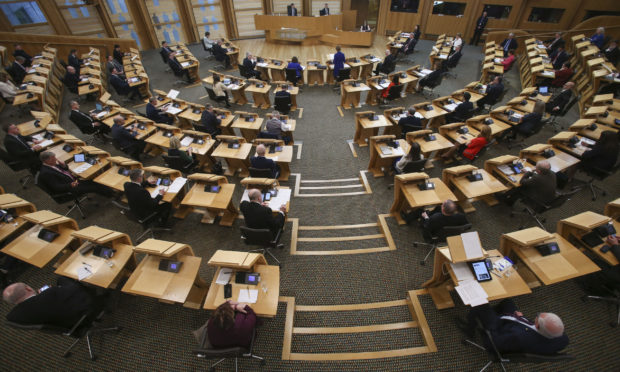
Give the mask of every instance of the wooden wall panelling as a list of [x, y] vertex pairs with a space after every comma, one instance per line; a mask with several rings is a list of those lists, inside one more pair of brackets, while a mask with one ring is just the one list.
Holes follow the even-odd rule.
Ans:
[[616, 0], [581, 0], [576, 12], [571, 23], [570, 24], [570, 28], [573, 28], [582, 22], [588, 10], [593, 10], [602, 11], [609, 10], [613, 11], [618, 12], [620, 11], [620, 1]]
[[196, 25], [193, 8], [190, 0], [177, 0], [177, 8], [180, 18], [181, 24], [185, 33], [186, 37], [186, 41], [190, 43], [196, 42], [200, 39]]
[[431, 3], [427, 13], [428, 17], [426, 27], [423, 31], [426, 34], [437, 35], [444, 34], [454, 35], [458, 32], [465, 33], [468, 24], [474, 16], [474, 6], [466, 1], [458, 1], [452, 0], [452, 2], [463, 3], [467, 4], [465, 8], [464, 15], [461, 17], [444, 15], [432, 14], [433, 8]]
[[14, 30], [10, 22], [6, 16], [5, 15], [3, 11], [0, 11], [0, 32], [14, 32]]
[[157, 44], [160, 45], [163, 41], [167, 41], [171, 43], [183, 43], [187, 42], [187, 37], [178, 6], [177, 0], [146, 0], [139, 3], [145, 3], [148, 17], [146, 17], [151, 26], [152, 31], [154, 32], [157, 38]]
[[71, 31], [69, 27], [57, 6], [54, 1], [48, 0], [37, 0], [39, 7], [44, 14], [48, 22], [58, 35], [71, 35]]
[[193, 0], [184, 0], [193, 5], [191, 5], [192, 14], [190, 18], [197, 35], [198, 39], [202, 39], [206, 31], [210, 32], [212, 38], [230, 37], [230, 33], [228, 32], [225, 2], [219, 1], [214, 1], [208, 4], [201, 3], [201, 1]]
[[[325, 3], [327, 3], [329, 7], [331, 14], [337, 14], [342, 13], [345, 9], [341, 8], [341, 0], [305, 0], [308, 2], [308, 6], [310, 11], [308, 15], [310, 16], [319, 15], [319, 11], [324, 7]], [[345, 10], [350, 10], [349, 8]]]
[[569, 40], [573, 36], [579, 34], [583, 34], [590, 38], [595, 32], [596, 28], [603, 26], [605, 29], [605, 34], [613, 39], [620, 39], [620, 16], [597, 16], [589, 19], [574, 26], [571, 31], [566, 32], [564, 36], [565, 40]]
[[143, 1], [130, 1], [126, 3], [129, 12], [134, 23], [135, 30], [141, 39], [142, 49], [152, 49], [159, 46], [158, 40], [155, 34], [151, 19], [148, 15], [149, 15], [146, 5]]
[[503, 19], [489, 18], [486, 27], [487, 32], [496, 29], [513, 29], [520, 19], [524, 2], [525, 1], [505, 0], [479, 0], [475, 8], [469, 23], [467, 31], [464, 37], [469, 41], [473, 35], [476, 26], [476, 22], [483, 12], [484, 6], [488, 4], [493, 5], [500, 5], [513, 6], [507, 18]]
[[254, 22], [254, 14], [265, 14], [264, 6], [261, 0], [228, 0], [234, 15], [234, 23], [237, 38], [258, 37], [264, 36], [265, 32], [262, 30], [256, 30]]
[[399, 12], [390, 12], [390, 7], [391, 1], [382, 1], [380, 4], [379, 18], [381, 18], [384, 13], [386, 16], [386, 21], [381, 24], [382, 29], [378, 30], [380, 34], [384, 34], [387, 32], [391, 33], [400, 30], [404, 32], [412, 32], [416, 24], [420, 24], [422, 13], [419, 12], [424, 8], [421, 0], [419, 6], [417, 13]]
[[[524, 8], [521, 18], [515, 28], [521, 29], [527, 31], [547, 31], [566, 30], [570, 25], [578, 9], [578, 5], [575, 1], [569, 2], [566, 0], [538, 0], [536, 1], [528, 1]], [[531, 13], [532, 8], [551, 8], [564, 9], [561, 19], [558, 23], [530, 22], [528, 19]]]
[[102, 19], [97, 9], [94, 5], [74, 4], [70, 5], [66, 5], [64, 0], [56, 0], [56, 6], [69, 28], [72, 35], [79, 36], [94, 36], [111, 37], [107, 32]]

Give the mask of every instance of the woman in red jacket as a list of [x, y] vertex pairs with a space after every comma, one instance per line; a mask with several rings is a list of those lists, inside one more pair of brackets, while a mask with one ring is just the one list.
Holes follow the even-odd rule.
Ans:
[[227, 301], [220, 305], [215, 311], [212, 318], [208, 322], [208, 337], [210, 344], [216, 348], [223, 348], [239, 346], [244, 347], [249, 347], [252, 339], [253, 332], [257, 322], [257, 317], [253, 310], [246, 303], [239, 303], [232, 301]]
[[384, 99], [388, 97], [389, 91], [392, 86], [396, 86], [400, 84], [399, 81], [399, 74], [395, 74], [393, 77], [391, 82], [390, 83], [387, 88], [382, 91], [382, 96]]
[[470, 160], [473, 160], [480, 150], [490, 142], [491, 136], [491, 128], [487, 125], [482, 125], [479, 135], [475, 138], [471, 140], [466, 143], [459, 146], [455, 146], [450, 149], [440, 156], [444, 159], [452, 158], [458, 150], [460, 155]]

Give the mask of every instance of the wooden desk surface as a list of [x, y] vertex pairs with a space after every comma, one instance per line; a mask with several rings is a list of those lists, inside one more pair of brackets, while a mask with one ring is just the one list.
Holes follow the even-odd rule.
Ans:
[[433, 106], [433, 110], [431, 110], [427, 111], [423, 106], [416, 108], [416, 111], [420, 113], [426, 119], [430, 119], [447, 114], [448, 112], [443, 110], [442, 108], [434, 104], [430, 104]]
[[75, 231], [70, 218], [63, 217], [64, 223], [44, 227], [60, 234], [51, 243], [38, 238], [38, 235], [43, 226], [38, 224], [34, 225], [20, 236], [4, 247], [1, 251], [22, 261], [41, 268], [46, 265], [64, 249], [69, 245], [74, 238], [71, 234]]
[[213, 256], [209, 259], [208, 264], [209, 266], [220, 267], [226, 267], [248, 271], [256, 264], [268, 265], [263, 255], [258, 253], [252, 253], [239, 251], [217, 250]]
[[51, 121], [51, 116], [46, 116], [39, 120], [38, 127], [34, 124], [36, 120], [32, 120], [16, 125], [19, 131], [22, 136], [27, 136], [44, 131], [48, 125]]
[[72, 173], [79, 178], [84, 179], [90, 179], [96, 176], [100, 171], [104, 169], [109, 165], [109, 160], [108, 162], [107, 156], [101, 155], [97, 155], [98, 161], [87, 169], [83, 171], [78, 173], [76, 170], [84, 164], [86, 164], [85, 162], [77, 163], [72, 161], [67, 164], [67, 166]]
[[[520, 187], [520, 182], [526, 170], [529, 166], [531, 168], [529, 164], [516, 156], [510, 155], [504, 155], [502, 156], [486, 160], [484, 167], [486, 171], [500, 178], [500, 180], [504, 180], [505, 184], [509, 185], [513, 187]], [[522, 165], [525, 170], [518, 174], [515, 173], [511, 174], [507, 174], [500, 170], [498, 166], [504, 165], [511, 166], [515, 160]]]
[[618, 129], [603, 124], [597, 123], [596, 125], [596, 129], [591, 129], [590, 125], [594, 123], [596, 119], [579, 119], [569, 127], [569, 130], [576, 132], [583, 136], [591, 139], [597, 141], [600, 137], [601, 133], [605, 131], [609, 131], [618, 132]]
[[407, 183], [402, 185], [401, 189], [409, 205], [412, 209], [430, 206], [437, 205], [448, 199], [457, 200], [457, 198], [443, 181], [439, 178], [430, 178], [430, 181], [434, 183], [436, 189], [430, 190], [420, 190], [416, 182]]
[[263, 123], [263, 118], [255, 117], [254, 116], [255, 120], [253, 121], [248, 121], [244, 119], [239, 118], [235, 119], [231, 126], [233, 128], [247, 129], [259, 131]]
[[415, 142], [419, 144], [422, 153], [425, 154], [450, 148], [454, 146], [454, 144], [440, 134], [438, 133], [433, 133], [437, 140], [431, 141], [427, 141], [423, 136], [415, 138]]
[[467, 198], [474, 198], [482, 196], [489, 195], [499, 192], [506, 191], [507, 189], [500, 181], [483, 169], [479, 169], [478, 172], [483, 175], [483, 179], [479, 181], [470, 182], [464, 175], [462, 176], [455, 177], [452, 181], [455, 187], [459, 189]]
[[137, 245], [134, 249], [135, 252], [148, 254], [156, 256], [169, 257], [179, 253], [185, 253], [190, 255], [194, 255], [190, 246], [186, 244], [166, 241], [150, 238]]
[[[119, 191], [124, 191], [124, 185], [126, 182], [130, 182], [129, 176], [125, 176], [118, 173], [122, 166], [117, 164], [113, 164], [109, 169], [98, 176], [93, 181], [106, 186], [112, 188]], [[136, 168], [139, 166], [128, 166], [123, 168], [132, 169]]]
[[[282, 151], [271, 153], [267, 150], [265, 154], [265, 157], [273, 160], [278, 163], [289, 163], [292, 161], [293, 155], [293, 146], [282, 146]], [[255, 152], [253, 156], [257, 156]]]
[[251, 84], [246, 87], [246, 91], [249, 92], [263, 94], [267, 94], [270, 90], [272, 85], [266, 84], [265, 83], [263, 87], [260, 87], [255, 84]]
[[367, 117], [364, 116], [359, 118], [358, 122], [362, 127], [364, 129], [369, 129], [387, 127], [392, 125], [386, 118], [384, 115], [377, 115], [377, 120], [372, 120]]
[[248, 159], [250, 152], [252, 148], [252, 145], [248, 143], [241, 143], [238, 149], [228, 148], [228, 143], [223, 142], [213, 151], [212, 156], [217, 157], [235, 159], [243, 160]]
[[539, 153], [526, 152], [529, 148], [521, 150], [520, 157], [528, 159], [528, 161], [534, 164], [541, 160], [546, 160], [550, 162], [552, 172], [560, 172], [573, 166], [579, 163], [581, 161], [579, 159], [568, 154], [553, 146], [548, 145], [546, 146], [552, 147], [555, 153], [554, 157], [546, 158]]
[[[467, 126], [466, 124], [462, 124], [458, 126], [448, 127], [444, 129], [445, 125], [439, 127], [439, 133], [458, 144], [464, 144], [471, 140], [475, 138], [479, 135], [479, 131], [475, 128], [471, 126]], [[463, 126], [468, 128], [468, 133], [462, 134], [457, 132], [458, 129]]]
[[218, 193], [208, 192], [204, 192], [204, 183], [198, 183], [200, 182], [194, 184], [180, 204], [184, 205], [226, 210], [232, 198], [234, 192], [235, 186], [234, 184], [221, 184], [221, 189]]

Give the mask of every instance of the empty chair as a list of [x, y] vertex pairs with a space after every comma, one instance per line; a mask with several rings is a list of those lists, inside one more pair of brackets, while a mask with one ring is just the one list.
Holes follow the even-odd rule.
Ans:
[[[30, 163], [21, 161], [22, 160], [11, 158], [4, 148], [0, 148], [0, 158], [12, 171], [18, 172], [24, 170], [30, 170], [31, 168]], [[25, 189], [27, 184], [32, 178], [32, 174], [28, 174], [18, 179], [23, 188]]]
[[243, 241], [247, 245], [253, 245], [263, 247], [259, 249], [250, 252], [261, 252], [263, 255], [268, 254], [281, 266], [280, 261], [269, 251], [273, 248], [283, 249], [284, 245], [278, 243], [282, 234], [282, 230], [280, 229], [274, 238], [270, 229], [252, 229], [242, 225], [240, 228]]
[[445, 243], [447, 237], [452, 236], [459, 235], [471, 229], [472, 225], [468, 223], [464, 225], [458, 226], [446, 226], [442, 227], [437, 236], [431, 236], [430, 243], [417, 241], [413, 243], [414, 248], [419, 245], [423, 245], [430, 246], [431, 248], [426, 255], [424, 259], [420, 261], [420, 265], [425, 265], [426, 261], [430, 255], [436, 248], [440, 243]]
[[268, 168], [262, 169], [250, 167], [247, 169], [249, 169], [250, 177], [263, 178], [273, 178], [273, 174], [271, 169]]
[[226, 98], [222, 96], [223, 97], [220, 97], [216, 96], [214, 91], [210, 88], [206, 86], [205, 85], [205, 90], [206, 90], [208, 95], [210, 99], [211, 100], [215, 102], [220, 106], [222, 106], [223, 101], [224, 103], [226, 102]]
[[274, 99], [274, 106], [275, 110], [279, 111], [281, 114], [286, 115], [289, 113], [292, 105], [292, 103], [290, 95], [278, 96], [277, 94]]
[[556, 133], [564, 128], [557, 121], [557, 117], [564, 117], [569, 110], [578, 102], [580, 101], [581, 95], [576, 95], [578, 96], [573, 96], [569, 102], [563, 108], [558, 111], [552, 113], [548, 123], [553, 126], [553, 129]]
[[[522, 200], [524, 207], [523, 212], [518, 212], [512, 211], [510, 214], [511, 217], [521, 214], [529, 216], [543, 229], [546, 230], [544, 224], [546, 221], [542, 214], [552, 209], [562, 206], [566, 201], [571, 199], [580, 189], [576, 189], [566, 193], [556, 193], [556, 197], [548, 204], [541, 203], [541, 202], [531, 198], [524, 197]], [[523, 229], [525, 227], [524, 223], [520, 223], [519, 229]]]
[[291, 83], [295, 86], [297, 86], [297, 83], [299, 79], [297, 75], [297, 70], [293, 68], [286, 68], [285, 71], [286, 77], [286, 81], [292, 82]]

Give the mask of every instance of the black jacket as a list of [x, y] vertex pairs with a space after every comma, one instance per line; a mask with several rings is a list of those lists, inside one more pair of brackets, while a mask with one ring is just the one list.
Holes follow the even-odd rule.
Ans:
[[[518, 45], [518, 43], [515, 38], [511, 39], [510, 39], [506, 38], [501, 44], [501, 48], [506, 51], [505, 47], [508, 42], [508, 50], [515, 49], [517, 49]], [[505, 52], [504, 54], [506, 55], [507, 53]]]
[[127, 82], [123, 79], [117, 75], [111, 74], [110, 73], [109, 81], [110, 79], [110, 83], [114, 88], [118, 95], [126, 95], [130, 93], [131, 88]]
[[75, 94], [79, 93], [78, 92], [78, 86], [80, 79], [79, 75], [76, 73], [71, 73], [67, 71], [64, 78], [64, 83], [67, 87], [69, 91]]
[[477, 19], [476, 24], [476, 29], [482, 30], [485, 28], [488, 21], [488, 17], [481, 16]]
[[551, 39], [545, 40], [544, 44], [545, 43], [550, 45], [548, 45], [548, 50], [549, 54], [553, 53], [559, 47], [565, 48], [565, 42], [563, 38], [561, 38], [556, 41], [556, 40], [557, 39], [553, 38]]
[[4, 145], [6, 150], [8, 154], [12, 159], [19, 160], [22, 158], [31, 157], [36, 155], [32, 148], [26, 143], [33, 140], [30, 136], [24, 136], [18, 135], [19, 139], [11, 135], [7, 134], [4, 140]]
[[221, 45], [215, 44], [214, 43], [212, 50], [216, 60], [220, 62], [224, 61], [227, 57], [226, 51]]
[[163, 113], [161, 109], [159, 109], [149, 102], [146, 106], [146, 115], [148, 119], [152, 120], [157, 123], [169, 123], [170, 121], [170, 117]]
[[141, 185], [131, 182], [126, 182], [124, 185], [124, 189], [130, 209], [134, 215], [140, 219], [144, 218], [155, 212], [157, 207], [163, 196], [159, 194], [154, 198], [152, 198], [149, 192], [143, 187], [148, 186], [152, 186], [145, 181]]
[[557, 185], [555, 172], [549, 171], [545, 173], [534, 173], [524, 175], [520, 182], [521, 185], [520, 192], [527, 197], [544, 204], [548, 204], [555, 199], [556, 187]]
[[276, 162], [271, 159], [267, 158], [263, 156], [254, 156], [250, 158], [251, 167], [259, 169], [267, 169], [271, 170], [272, 174], [271, 178], [277, 178], [278, 168]]
[[452, 215], [444, 215], [440, 210], [436, 212], [431, 214], [428, 219], [424, 220], [423, 226], [426, 231], [432, 236], [436, 236], [443, 227], [456, 226], [461, 226], [467, 224], [468, 220], [464, 214], [458, 212]]
[[90, 134], [95, 133], [96, 129], [93, 125], [93, 119], [89, 115], [78, 110], [71, 110], [69, 118], [80, 130], [81, 132], [86, 134]]
[[29, 55], [23, 50], [14, 50], [13, 56], [17, 57], [18, 56], [24, 57], [25, 61], [24, 65], [27, 67], [31, 66], [31, 63], [33, 58]]
[[283, 213], [278, 213], [274, 218], [272, 210], [270, 207], [264, 206], [258, 203], [247, 201], [243, 201], [240, 205], [240, 209], [244, 216], [246, 226], [253, 229], [269, 229], [275, 237], [284, 224], [285, 219]]
[[17, 86], [21, 85], [27, 73], [24, 66], [20, 65], [19, 63], [15, 61], [12, 66], [10, 71], [14, 81]]
[[83, 61], [76, 56], [75, 56], [71, 54], [68, 56], [68, 60], [67, 64], [75, 68], [77, 73], [79, 74], [80, 68], [81, 65]]
[[614, 66], [617, 65], [620, 58], [620, 48], [616, 47], [608, 51], [607, 48], [604, 53], [606, 57]]
[[559, 107], [559, 111], [562, 111], [566, 105], [570, 100], [572, 96], [572, 94], [571, 90], [567, 89], [568, 90], [564, 90], [559, 94], [551, 99], [546, 105], [546, 111], [548, 112], [552, 112], [553, 108], [557, 106]]
[[541, 124], [542, 115], [537, 113], [530, 113], [522, 117], [522, 122], [517, 125], [517, 131], [525, 135], [529, 135], [537, 129]]
[[245, 67], [246, 72], [250, 72], [254, 71], [256, 64], [256, 63], [247, 58], [244, 58], [243, 63], [244, 69]]
[[135, 144], [136, 141], [138, 141], [131, 133], [131, 132], [121, 125], [115, 124], [111, 127], [111, 134], [113, 138], [117, 143], [123, 150], [128, 148]]
[[122, 52], [115, 49], [113, 52], [113, 58], [119, 62], [117, 63], [123, 64], [123, 54]]
[[491, 84], [487, 86], [486, 96], [487, 102], [496, 102], [501, 96], [503, 92], [504, 88], [503, 84], [499, 83], [500, 84]]
[[597, 142], [591, 149], [586, 151], [582, 154], [581, 159], [583, 161], [585, 166], [590, 166], [605, 170], [611, 170], [617, 161], [619, 151], [618, 147], [606, 149]]
[[[70, 192], [72, 191], [71, 183], [75, 181], [77, 178], [72, 178], [66, 175], [47, 165], [43, 164], [40, 170], [38, 181], [42, 184], [54, 194], [58, 194]], [[65, 170], [70, 173], [67, 167], [62, 167], [62, 165], [58, 165], [56, 166], [61, 167]]]
[[208, 111], [209, 110], [203, 110], [201, 117], [201, 122], [202, 130], [208, 133], [213, 134], [217, 132], [221, 123], [221, 121], [215, 114]]
[[453, 117], [456, 117], [465, 120], [469, 118], [473, 109], [473, 105], [470, 101], [465, 101], [457, 105], [452, 114]]
[[561, 69], [563, 63], [568, 60], [569, 56], [563, 49], [560, 53], [557, 49], [553, 54], [551, 54], [550, 58], [554, 69], [557, 70]]
[[408, 132], [415, 131], [423, 129], [422, 127], [422, 123], [420, 119], [414, 116], [407, 116], [402, 118], [398, 121], [398, 125], [401, 129], [403, 136]]

